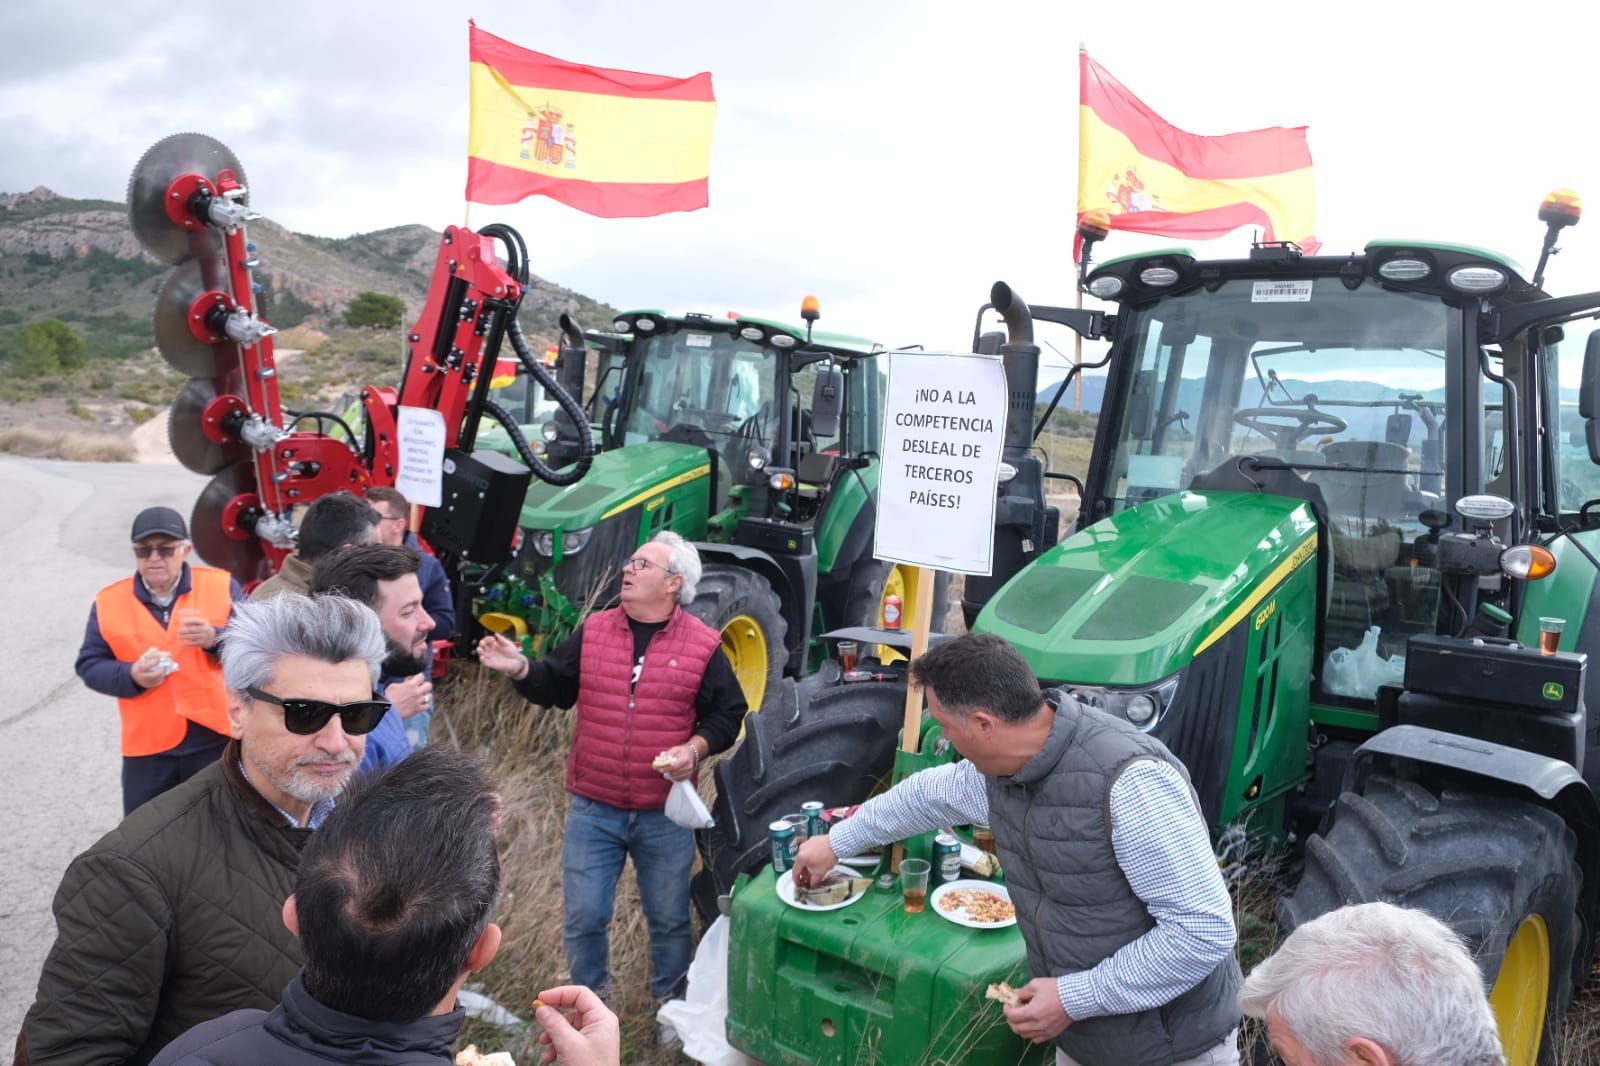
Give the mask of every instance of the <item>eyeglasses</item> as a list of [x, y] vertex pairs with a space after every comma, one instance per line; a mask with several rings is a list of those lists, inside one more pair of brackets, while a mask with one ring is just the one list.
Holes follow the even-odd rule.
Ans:
[[625, 568], [635, 573], [640, 573], [651, 567], [662, 569], [664, 573], [672, 574], [670, 567], [661, 566], [643, 557], [632, 557], [625, 562]]
[[405, 523], [408, 517], [404, 515], [388, 515], [381, 512], [377, 512], [379, 522], [387, 521]]
[[246, 692], [250, 697], [278, 706], [283, 709], [285, 727], [290, 733], [298, 735], [313, 735], [319, 732], [335, 714], [339, 715], [344, 733], [354, 736], [371, 733], [391, 705], [387, 700], [371, 700], [337, 704], [315, 699], [281, 698], [255, 687], [247, 687]]
[[168, 544], [156, 545], [140, 544], [133, 547], [133, 551], [138, 559], [148, 559], [153, 553], [164, 559], [172, 559], [181, 548], [181, 544]]

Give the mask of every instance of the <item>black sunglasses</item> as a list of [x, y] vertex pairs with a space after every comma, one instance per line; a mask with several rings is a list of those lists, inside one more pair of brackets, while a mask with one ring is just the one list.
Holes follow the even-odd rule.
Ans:
[[388, 701], [375, 699], [344, 704], [335, 704], [320, 700], [296, 698], [281, 698], [253, 686], [246, 689], [247, 694], [256, 699], [279, 706], [283, 710], [285, 727], [290, 733], [300, 735], [313, 735], [321, 731], [335, 714], [339, 714], [344, 732], [349, 735], [362, 735], [372, 732], [391, 705]]
[[133, 547], [133, 551], [137, 558], [142, 559], [148, 558], [154, 553], [165, 559], [170, 559], [174, 557], [181, 547], [177, 544], [151, 545], [140, 544]]

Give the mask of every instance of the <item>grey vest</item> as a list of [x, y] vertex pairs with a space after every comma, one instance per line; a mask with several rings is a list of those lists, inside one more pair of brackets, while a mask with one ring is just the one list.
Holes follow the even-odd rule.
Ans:
[[[1154, 920], [1132, 890], [1115, 858], [1110, 836], [1109, 793], [1117, 777], [1128, 764], [1141, 759], [1159, 759], [1187, 772], [1162, 744], [1118, 720], [1063, 696], [1045, 747], [1013, 777], [987, 777], [991, 824], [1034, 976], [1055, 976], [1090, 969], [1155, 926]], [[1198, 1056], [1220, 1043], [1237, 1025], [1241, 1014], [1235, 1000], [1243, 975], [1231, 954], [1204, 980], [1165, 1005], [1136, 1014], [1103, 1016], [1072, 1022], [1055, 1043], [1079, 1063], [1121, 1066], [1164, 1066]]]

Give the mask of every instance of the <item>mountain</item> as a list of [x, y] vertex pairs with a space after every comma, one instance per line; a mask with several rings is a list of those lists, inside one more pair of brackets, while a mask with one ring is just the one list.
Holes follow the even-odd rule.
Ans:
[[[172, 401], [185, 379], [154, 352], [152, 320], [160, 288], [172, 267], [147, 255], [131, 232], [125, 205], [111, 201], [69, 199], [41, 186], [25, 193], [0, 193], [0, 427], [24, 424], [47, 430], [86, 429], [119, 435], [157, 416]], [[284, 403], [297, 408], [320, 407], [367, 384], [397, 385], [404, 354], [404, 328], [414, 323], [425, 299], [442, 234], [421, 225], [407, 225], [339, 239], [296, 233], [264, 217], [250, 224], [249, 235], [263, 264], [256, 272], [262, 316], [281, 330], [276, 345]], [[535, 276], [525, 294], [518, 317], [531, 348], [538, 353], [557, 340], [559, 314], [569, 312], [583, 325], [607, 326], [616, 316], [614, 308]], [[400, 298], [407, 305], [402, 329], [357, 329], [344, 323], [349, 302], [366, 291]], [[42, 332], [30, 326], [59, 319], [82, 344], [81, 355], [66, 361], [51, 353], [42, 365], [33, 355]], [[53, 325], [53, 339], [65, 332]]]
[[[152, 344], [150, 320], [160, 286], [171, 267], [146, 254], [130, 231], [125, 206], [111, 201], [68, 199], [42, 187], [23, 193], [0, 193], [0, 327], [19, 327], [41, 319], [60, 318], [85, 337], [89, 356], [126, 356]], [[408, 305], [407, 325], [421, 311], [441, 234], [422, 225], [408, 225], [337, 239], [295, 233], [265, 218], [251, 223], [249, 232], [263, 262], [255, 277], [265, 287], [264, 316], [282, 328], [305, 323], [323, 331], [342, 329], [342, 313], [358, 293], [369, 291], [400, 297]], [[604, 324], [615, 316], [614, 308], [535, 276], [524, 299], [520, 319], [536, 351], [555, 340], [557, 315], [567, 310], [582, 323]]]

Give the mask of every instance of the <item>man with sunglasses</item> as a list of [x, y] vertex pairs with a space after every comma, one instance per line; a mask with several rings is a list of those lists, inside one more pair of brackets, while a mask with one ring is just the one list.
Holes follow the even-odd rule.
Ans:
[[590, 614], [577, 632], [535, 663], [524, 657], [514, 642], [492, 633], [476, 646], [480, 663], [512, 677], [519, 695], [542, 706], [578, 707], [566, 784], [570, 797], [563, 852], [564, 940], [573, 981], [609, 994], [608, 936], [616, 885], [627, 857], [633, 858], [651, 941], [650, 985], [657, 999], [681, 994], [690, 958], [689, 876], [695, 853], [693, 831], [670, 822], [663, 809], [673, 780], [692, 778], [704, 758], [727, 749], [736, 740], [747, 705], [715, 630], [682, 609], [692, 601], [702, 569], [697, 551], [676, 533], [664, 532], [638, 547], [624, 568], [619, 606]]
[[244, 599], [242, 588], [224, 571], [188, 563], [191, 549], [183, 517], [169, 507], [151, 507], [139, 512], [131, 528], [135, 573], [100, 590], [91, 609], [75, 669], [88, 688], [117, 699], [121, 718], [122, 787], [124, 815], [215, 762], [227, 742], [226, 698], [216, 653], [234, 602]]
[[140, 808], [73, 862], [64, 875], [53, 905], [57, 933], [18, 1041], [17, 1064], [143, 1063], [191, 1026], [240, 1008], [271, 1009], [304, 960], [300, 946], [280, 922], [306, 839], [323, 822], [360, 761], [367, 734], [388, 708], [370, 695], [385, 648], [381, 625], [371, 609], [346, 598], [288, 596], [236, 607], [221, 656], [231, 740], [219, 761]]

